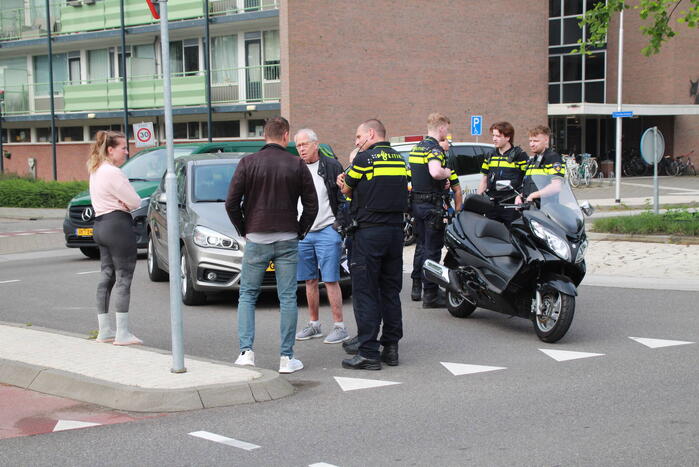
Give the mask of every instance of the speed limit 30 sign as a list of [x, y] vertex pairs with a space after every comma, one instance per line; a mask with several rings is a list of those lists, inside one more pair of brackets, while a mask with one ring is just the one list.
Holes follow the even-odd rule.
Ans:
[[152, 122], [134, 124], [133, 127], [135, 138], [136, 147], [148, 147], [153, 146], [156, 144], [154, 136], [153, 126]]

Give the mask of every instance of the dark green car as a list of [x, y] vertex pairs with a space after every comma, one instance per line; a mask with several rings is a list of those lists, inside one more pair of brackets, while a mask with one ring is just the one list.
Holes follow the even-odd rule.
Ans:
[[[131, 212], [134, 219], [138, 248], [147, 248], [148, 239], [146, 221], [150, 196], [155, 191], [167, 169], [167, 155], [165, 145], [141, 151], [127, 161], [121, 168], [142, 200], [140, 207]], [[94, 212], [90, 197], [89, 191], [84, 191], [75, 196], [69, 203], [64, 221], [63, 227], [67, 248], [80, 248], [81, 252], [91, 258], [99, 258], [99, 250], [93, 238]], [[178, 158], [187, 155], [226, 152], [233, 152], [254, 153], [264, 146], [265, 141], [229, 141], [209, 143], [202, 143], [180, 144], [174, 146], [174, 158]], [[320, 153], [326, 156], [336, 158], [331, 148], [324, 144], [320, 144]], [[298, 155], [294, 143], [290, 141], [288, 150], [294, 154]]]

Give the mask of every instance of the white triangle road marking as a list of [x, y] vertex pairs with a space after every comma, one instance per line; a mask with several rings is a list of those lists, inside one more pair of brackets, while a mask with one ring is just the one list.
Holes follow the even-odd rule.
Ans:
[[55, 426], [53, 432], [63, 431], [89, 427], [102, 425], [100, 423], [88, 422], [69, 420], [59, 420]]
[[189, 435], [226, 445], [233, 447], [239, 448], [248, 451], [250, 451], [261, 447], [260, 446], [250, 443], [238, 440], [213, 433], [205, 431], [197, 431], [188, 433]]
[[335, 465], [323, 462], [318, 463], [311, 464], [307, 467], [337, 467]]
[[366, 379], [343, 377], [335, 377], [336, 382], [338, 383], [343, 391], [348, 391], [362, 389], [375, 388], [385, 386], [401, 384], [400, 382], [387, 381], [381, 380]]
[[443, 366], [455, 376], [485, 372], [507, 369], [504, 367], [489, 366], [466, 364], [446, 362], [440, 362]]
[[693, 344], [696, 342], [673, 340], [668, 340], [651, 338], [629, 337], [631, 339], [652, 349], [673, 346], [684, 345], [689, 344]]
[[578, 359], [601, 356], [606, 354], [572, 351], [558, 350], [546, 349], [539, 349], [539, 350], [555, 360], [559, 362]]

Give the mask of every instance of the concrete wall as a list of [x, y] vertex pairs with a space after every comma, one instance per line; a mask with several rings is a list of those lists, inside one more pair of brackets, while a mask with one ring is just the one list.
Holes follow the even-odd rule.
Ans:
[[282, 0], [280, 15], [280, 31], [282, 47], [282, 114], [290, 120], [293, 129], [313, 127], [322, 141], [332, 144], [343, 162], [352, 148], [355, 129], [365, 119], [377, 117], [386, 125], [390, 136], [424, 134], [427, 114], [438, 110], [452, 119], [452, 132], [456, 141], [476, 141], [470, 134], [470, 116], [475, 114], [484, 116], [484, 135], [479, 141], [489, 140], [486, 129], [495, 121], [505, 119], [512, 122], [516, 130], [516, 143], [522, 145], [526, 142], [526, 129], [547, 122], [547, 66], [548, 2], [542, 0], [530, 1], [504, 0], [468, 2], [461, 0], [443, 0], [439, 2], [421, 2], [386, 0], [341, 2], [329, 0], [307, 0], [302, 2]]

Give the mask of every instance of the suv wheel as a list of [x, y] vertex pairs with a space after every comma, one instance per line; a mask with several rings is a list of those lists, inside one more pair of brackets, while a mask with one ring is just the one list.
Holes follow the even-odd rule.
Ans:
[[186, 305], [192, 306], [201, 305], [206, 302], [206, 295], [202, 292], [194, 290], [193, 283], [187, 262], [187, 256], [183, 247], [181, 253], [180, 271], [181, 273], [181, 292], [182, 302]]
[[149, 232], [148, 238], [147, 253], [147, 264], [148, 274], [151, 281], [155, 282], [159, 282], [164, 281], [168, 279], [168, 275], [159, 267], [157, 258], [156, 254], [154, 250], [154, 243], [152, 237]]

